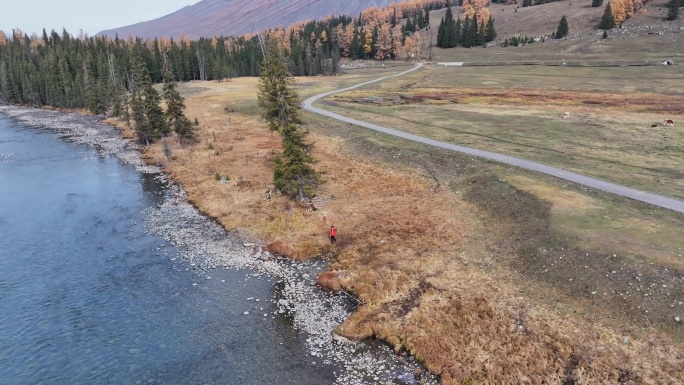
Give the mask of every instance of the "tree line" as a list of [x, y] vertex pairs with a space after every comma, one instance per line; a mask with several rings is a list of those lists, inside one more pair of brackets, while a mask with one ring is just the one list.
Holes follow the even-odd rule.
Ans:
[[437, 46], [443, 48], [452, 48], [458, 46], [467, 47], [482, 46], [489, 42], [493, 41], [497, 35], [494, 25], [494, 21], [486, 7], [486, 4], [482, 4], [477, 10], [469, 3], [463, 8], [465, 19], [462, 23], [460, 15], [456, 20], [450, 7], [447, 10], [439, 25], [437, 37]]
[[[174, 81], [208, 80], [219, 81], [234, 77], [260, 75], [263, 54], [258, 35], [203, 38], [192, 40], [184, 36], [176, 40], [169, 38], [146, 39], [129, 37], [125, 39], [101, 37], [73, 36], [65, 30], [61, 33], [43, 31], [42, 36], [29, 36], [15, 29], [9, 36], [0, 30], [0, 100], [8, 103], [35, 106], [49, 105], [61, 108], [87, 108], [96, 114], [112, 109], [123, 94], [133, 92], [136, 76], [133, 70], [146, 71], [152, 83], [162, 83], [164, 62], [168, 62]], [[347, 16], [329, 17], [323, 20], [306, 22], [286, 28], [278, 28], [265, 31], [261, 37], [268, 41], [274, 39], [287, 57], [288, 71], [297, 76], [331, 75], [339, 72], [339, 58], [362, 59], [407, 59], [421, 51], [422, 41], [417, 30], [429, 26], [429, 11], [443, 7], [447, 4], [442, 0], [415, 0], [382, 8], [368, 8], [355, 19]]]

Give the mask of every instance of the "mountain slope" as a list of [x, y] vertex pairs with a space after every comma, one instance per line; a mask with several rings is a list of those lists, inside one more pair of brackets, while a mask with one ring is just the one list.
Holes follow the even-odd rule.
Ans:
[[179, 37], [183, 32], [191, 38], [234, 35], [254, 32], [252, 16], [257, 25], [261, 29], [282, 25], [287, 26], [295, 22], [311, 19], [319, 19], [329, 15], [351, 15], [355, 16], [364, 9], [375, 6], [383, 7], [398, 0], [236, 0], [203, 0], [193, 5], [188, 6], [161, 18], [101, 32], [97, 35], [105, 35], [113, 37], [116, 33], [122, 38], [128, 35], [144, 37]]

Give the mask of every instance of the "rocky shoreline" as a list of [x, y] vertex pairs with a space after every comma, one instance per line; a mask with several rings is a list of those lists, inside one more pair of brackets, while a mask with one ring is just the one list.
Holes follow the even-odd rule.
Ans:
[[72, 113], [22, 107], [0, 106], [0, 113], [15, 119], [23, 124], [55, 130], [60, 137], [81, 144], [96, 146], [102, 156], [115, 156], [141, 173], [156, 174], [169, 185], [165, 200], [160, 204], [147, 210], [145, 228], [148, 233], [163, 237], [177, 248], [179, 256], [203, 279], [210, 279], [212, 269], [225, 269], [246, 270], [246, 279], [271, 279], [276, 281], [279, 289], [270, 301], [272, 305], [258, 303], [259, 299], [245, 298], [244, 317], [288, 317], [292, 319], [293, 328], [305, 337], [312, 363], [335, 366], [342, 369], [336, 373], [336, 384], [439, 384], [437, 377], [419, 373], [426, 372], [413, 357], [399, 355], [386, 345], [349, 341], [334, 334], [334, 330], [352, 313], [349, 299], [342, 295], [324, 292], [315, 286], [315, 276], [327, 266], [323, 260], [297, 262], [277, 257], [261, 250], [258, 244], [247, 244], [236, 235], [226, 231], [217, 223], [199, 212], [188, 200], [184, 190], [167, 179], [158, 166], [146, 164], [141, 155], [140, 146], [131, 140], [122, 138], [118, 129], [100, 122], [98, 117]]

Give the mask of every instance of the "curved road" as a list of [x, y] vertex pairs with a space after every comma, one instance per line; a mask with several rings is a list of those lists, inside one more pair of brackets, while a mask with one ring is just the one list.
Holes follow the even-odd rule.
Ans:
[[634, 189], [589, 177], [562, 169], [552, 167], [542, 164], [496, 153], [460, 146], [431, 139], [347, 117], [313, 106], [313, 103], [322, 98], [338, 93], [349, 91], [369, 84], [404, 75], [417, 70], [423, 66], [421, 62], [412, 69], [393, 75], [380, 78], [342, 89], [326, 92], [306, 99], [303, 103], [303, 108], [309, 111], [344, 122], [367, 128], [372, 130], [441, 148], [447, 149], [523, 168], [552, 176], [635, 200], [682, 213], [684, 213], [684, 201], [671, 198], [656, 194]]

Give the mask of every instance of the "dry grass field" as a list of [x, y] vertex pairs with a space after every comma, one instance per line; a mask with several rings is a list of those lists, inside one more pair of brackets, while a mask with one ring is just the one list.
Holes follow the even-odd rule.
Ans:
[[[313, 201], [318, 210], [307, 211], [308, 203], [291, 202], [282, 197], [263, 198], [271, 186], [271, 162], [281, 143], [259, 118], [256, 103], [257, 79], [243, 78], [221, 83], [195, 82], [181, 85], [191, 119], [199, 118], [198, 142], [182, 149], [171, 139], [172, 157], [164, 157], [161, 142], [154, 145], [145, 153], [151, 162], [160, 163], [184, 187], [195, 205], [229, 229], [269, 244], [271, 249], [298, 259], [333, 253], [329, 272], [318, 281], [332, 287], [338, 284], [359, 297], [364, 304], [338, 331], [351, 338], [382, 338], [397, 349], [411, 351], [447, 384], [510, 384], [683, 383], [684, 325], [674, 317], [684, 318], [684, 216], [571, 185], [550, 178], [381, 135], [305, 113], [304, 117], [315, 145], [314, 155], [326, 181]], [[551, 98], [547, 107], [539, 96], [514, 96], [525, 102], [512, 101], [490, 89], [477, 90], [476, 69], [471, 71], [467, 94], [450, 93], [460, 101], [445, 106], [462, 106], [483, 117], [540, 114], [547, 108], [561, 114], [568, 107]], [[302, 97], [400, 71], [388, 64], [350, 72], [346, 76], [299, 79], [297, 90]], [[372, 106], [371, 110], [391, 114], [392, 108], [411, 107], [411, 119], [426, 119], [434, 101], [401, 106]], [[454, 91], [458, 86], [451, 77], [437, 78], [437, 72], [419, 73]], [[332, 224], [338, 228], [338, 243], [331, 247], [325, 235]], [[615, 107], [605, 108], [619, 116], [625, 114], [618, 99]], [[505, 104], [490, 109], [491, 100], [503, 97]], [[384, 124], [396, 123], [396, 113], [382, 118]], [[507, 84], [506, 76], [490, 76], [491, 81]], [[444, 118], [456, 122], [465, 109]], [[406, 85], [411, 79], [398, 79], [390, 87]], [[216, 181], [216, 174], [231, 178], [226, 184]], [[601, 88], [575, 91], [592, 95]], [[563, 125], [554, 117], [547, 120], [552, 125]], [[366, 92], [381, 93], [384, 85]], [[481, 129], [495, 131], [496, 123]], [[649, 140], [647, 134], [630, 140]], [[520, 134], [531, 141], [533, 134]]]
[[[381, 83], [331, 97], [325, 104], [333, 110], [350, 116], [440, 140], [498, 152], [567, 169], [643, 190], [684, 198], [684, 159], [682, 152], [684, 139], [684, 103], [684, 70], [677, 66], [665, 67], [570, 68], [556, 67], [515, 68], [505, 67], [477, 67], [447, 68], [434, 66], [409, 75], [396, 82]], [[664, 119], [672, 119], [679, 123], [672, 127], [663, 126]], [[570, 114], [568, 119], [563, 118], [566, 111]]]

